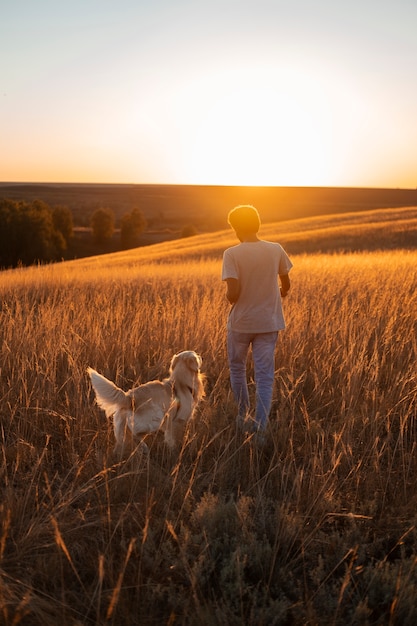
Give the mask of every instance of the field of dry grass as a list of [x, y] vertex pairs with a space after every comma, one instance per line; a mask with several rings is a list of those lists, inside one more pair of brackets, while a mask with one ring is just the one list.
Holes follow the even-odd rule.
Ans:
[[[113, 255], [0, 273], [1, 312], [0, 463], [0, 624], [33, 626], [126, 624], [213, 625], [375, 624], [414, 625], [417, 619], [416, 495], [417, 457], [417, 249], [376, 250], [372, 242], [382, 222], [390, 233], [386, 212], [365, 223], [352, 219], [347, 226], [369, 241], [371, 251], [298, 254], [297, 242], [337, 236], [330, 223], [306, 222], [275, 226], [264, 227], [263, 236], [285, 241], [294, 262], [291, 293], [284, 303], [288, 329], [280, 336], [276, 359], [276, 387], [266, 447], [262, 449], [236, 434], [225, 352], [225, 324], [228, 308], [220, 280], [221, 250], [235, 241], [228, 231]], [[137, 382], [166, 376], [171, 354], [182, 349], [195, 349], [202, 355], [208, 393], [189, 429], [179, 457], [169, 455], [158, 435], [148, 439], [150, 458], [135, 456], [119, 463], [112, 457], [113, 437], [111, 425], [95, 405], [85, 368], [93, 366], [126, 389]], [[414, 229], [415, 212], [410, 212], [400, 227]]]

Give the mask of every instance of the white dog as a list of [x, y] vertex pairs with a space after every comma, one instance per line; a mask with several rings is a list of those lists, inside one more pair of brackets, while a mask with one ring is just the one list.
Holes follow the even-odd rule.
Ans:
[[156, 432], [161, 429], [164, 433], [166, 443], [172, 448], [180, 443], [184, 435], [187, 422], [191, 418], [198, 403], [204, 397], [204, 378], [200, 371], [202, 360], [200, 356], [193, 351], [183, 351], [173, 356], [170, 367], [170, 375], [167, 379], [148, 382], [125, 392], [92, 368], [87, 368], [96, 396], [97, 403], [105, 412], [107, 417], [113, 416], [113, 424], [116, 443], [115, 451], [122, 453], [127, 442], [133, 436]]

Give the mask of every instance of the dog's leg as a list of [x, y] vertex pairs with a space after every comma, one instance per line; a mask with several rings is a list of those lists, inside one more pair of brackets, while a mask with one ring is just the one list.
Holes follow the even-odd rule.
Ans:
[[165, 426], [164, 436], [164, 440], [167, 446], [172, 450], [176, 448], [180, 445], [184, 438], [185, 433], [187, 424], [187, 420], [177, 419], [174, 413], [174, 416], [168, 414], [167, 420]]
[[137, 448], [140, 453], [141, 454], [145, 456], [149, 456], [150, 452], [149, 448], [145, 441], [142, 438], [137, 447]]
[[181, 443], [184, 439], [185, 433], [186, 431], [187, 421], [181, 420], [176, 420], [171, 423], [171, 427], [165, 433], [165, 442], [170, 449], [172, 450], [180, 446]]
[[164, 441], [167, 446], [172, 450], [174, 449], [177, 442], [176, 435], [176, 430], [174, 422], [177, 416], [178, 412], [180, 406], [178, 398], [174, 398], [166, 414], [162, 423], [161, 427], [164, 433]]

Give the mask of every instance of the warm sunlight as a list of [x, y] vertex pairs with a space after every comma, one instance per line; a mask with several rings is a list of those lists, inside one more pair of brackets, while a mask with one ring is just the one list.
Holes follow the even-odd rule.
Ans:
[[[352, 93], [347, 99], [344, 88], [329, 93], [329, 87], [317, 77], [295, 67], [272, 71], [267, 68], [260, 71], [259, 66], [252, 69], [228, 70], [193, 84], [192, 89], [178, 90], [176, 116], [181, 119], [181, 132], [178, 136], [178, 168], [187, 170], [187, 179], [199, 182], [210, 181], [226, 185], [268, 185], [273, 181], [278, 185], [320, 185], [324, 179], [336, 185], [340, 169], [346, 166], [335, 159], [333, 145], [336, 127], [346, 106], [357, 110], [356, 102], [352, 105]], [[338, 140], [348, 142], [348, 134], [341, 132], [339, 125]], [[345, 120], [344, 129], [349, 133], [349, 121]], [[207, 91], [213, 96], [207, 100]]]
[[329, 150], [320, 134], [310, 111], [291, 95], [282, 97], [271, 89], [266, 89], [259, 93], [250, 94], [243, 90], [221, 97], [208, 111], [197, 130], [192, 148], [193, 161], [190, 165], [197, 170], [191, 174], [193, 178], [198, 175], [198, 171], [205, 171], [221, 184], [235, 184], [266, 185], [272, 180], [290, 185], [314, 185], [328, 168], [327, 163]]
[[409, 78], [415, 74], [417, 3], [406, 0], [383, 4], [376, 20], [372, 3], [299, 0], [296, 4], [261, 0], [255, 3], [232, 0], [140, 2], [129, 0], [119, 3], [74, 0], [70, 3], [54, 3], [54, 11], [49, 10], [47, 2], [35, 3], [23, 0], [25, 11], [19, 10], [20, 3], [8, 2], [0, 26], [0, 134], [4, 148], [0, 154], [0, 171], [3, 182], [68, 182], [136, 184], [362, 187], [415, 188], [417, 165], [416, 82]]

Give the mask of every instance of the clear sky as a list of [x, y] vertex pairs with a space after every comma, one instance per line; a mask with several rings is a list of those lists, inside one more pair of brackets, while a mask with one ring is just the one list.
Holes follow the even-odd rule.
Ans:
[[417, 0], [0, 0], [0, 181], [65, 182], [394, 187], [415, 188], [417, 183]]

